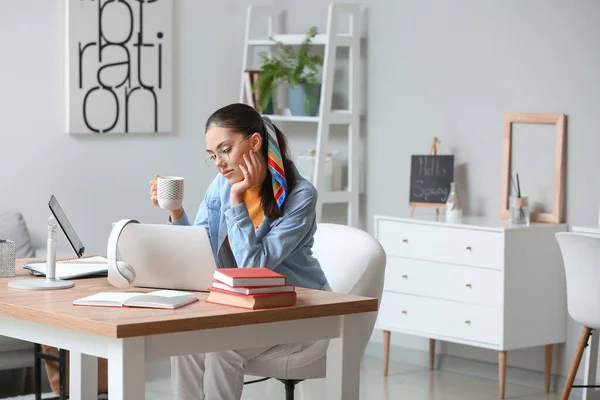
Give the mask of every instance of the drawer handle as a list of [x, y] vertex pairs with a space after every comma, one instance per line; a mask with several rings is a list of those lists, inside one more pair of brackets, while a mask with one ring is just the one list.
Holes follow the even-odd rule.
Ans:
[[402, 275], [403, 280], [404, 279], [408, 279], [408, 275]]
[[466, 287], [470, 289], [472, 288], [472, 284], [466, 284]]
[[400, 312], [404, 315], [407, 315], [407, 310], [402, 310], [402, 312]]
[[403, 239], [402, 242], [404, 243], [408, 243], [408, 239]]
[[472, 247], [471, 246], [467, 246], [466, 249], [468, 251], [472, 251]]
[[465, 323], [465, 324], [470, 325], [471, 325], [471, 321], [470, 320], [466, 320]]

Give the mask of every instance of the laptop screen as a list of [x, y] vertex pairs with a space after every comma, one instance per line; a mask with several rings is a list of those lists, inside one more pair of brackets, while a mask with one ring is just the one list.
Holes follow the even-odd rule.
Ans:
[[71, 246], [79, 258], [83, 256], [85, 248], [76, 233], [58, 202], [54, 195], [52, 195], [48, 204], [49, 207], [54, 217], [57, 221], [65, 235]]

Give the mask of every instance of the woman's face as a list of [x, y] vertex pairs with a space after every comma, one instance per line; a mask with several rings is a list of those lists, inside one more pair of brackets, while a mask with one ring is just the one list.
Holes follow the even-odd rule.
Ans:
[[250, 151], [258, 152], [261, 148], [262, 140], [260, 134], [256, 133], [247, 137], [238, 132], [235, 132], [228, 128], [212, 125], [207, 131], [205, 136], [206, 140], [208, 163], [213, 163], [219, 172], [232, 184], [242, 181], [244, 177], [243, 173], [239, 167], [240, 164], [246, 166], [243, 157], [244, 154], [249, 154]]

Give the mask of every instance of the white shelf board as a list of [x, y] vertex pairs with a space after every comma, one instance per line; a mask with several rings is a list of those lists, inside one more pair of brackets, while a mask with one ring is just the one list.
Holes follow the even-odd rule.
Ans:
[[[282, 115], [272, 114], [274, 115], [268, 115], [264, 115], [268, 117], [274, 122], [308, 122], [317, 123], [321, 120], [319, 116], [304, 116]], [[342, 111], [332, 111], [330, 123], [335, 124], [347, 124], [351, 123], [352, 115], [349, 111], [340, 110]]]
[[[261, 46], [268, 46], [275, 45], [275, 41], [280, 42], [286, 45], [301, 45], [307, 35], [304, 34], [281, 34], [277, 35], [273, 35], [273, 40], [267, 38], [259, 39], [248, 39], [248, 45]], [[355, 36], [348, 34], [337, 35], [332, 36], [332, 40], [336, 42], [337, 45], [342, 46], [350, 46]], [[318, 34], [312, 39], [311, 44], [316, 45], [323, 45], [327, 44], [328, 36], [327, 34]]]
[[319, 116], [298, 116], [288, 115], [264, 114], [264, 116], [268, 117], [274, 122], [319, 122]]

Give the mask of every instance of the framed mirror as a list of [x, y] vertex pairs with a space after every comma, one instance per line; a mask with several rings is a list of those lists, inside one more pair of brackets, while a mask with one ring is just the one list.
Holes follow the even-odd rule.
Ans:
[[553, 160], [554, 158], [551, 210], [550, 212], [531, 212], [530, 218], [531, 222], [559, 223], [563, 223], [564, 205], [564, 173], [565, 167], [564, 163], [565, 153], [566, 127], [566, 115], [562, 114], [542, 114], [520, 113], [507, 113], [504, 118], [504, 123], [502, 151], [502, 170], [501, 187], [500, 218], [505, 220], [509, 218], [509, 199], [511, 176], [511, 159], [513, 139], [513, 124], [517, 123], [522, 124], [550, 124], [555, 126]]

